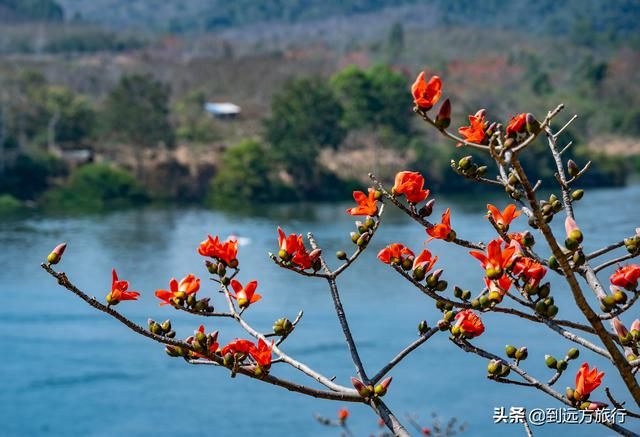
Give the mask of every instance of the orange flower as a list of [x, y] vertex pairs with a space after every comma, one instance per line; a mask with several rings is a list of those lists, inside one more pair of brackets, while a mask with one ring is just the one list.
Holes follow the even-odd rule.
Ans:
[[170, 285], [169, 290], [156, 290], [155, 295], [162, 300], [161, 305], [173, 304], [173, 298], [183, 299], [189, 295], [197, 293], [200, 287], [200, 279], [195, 277], [193, 274], [189, 274], [179, 282], [174, 278], [172, 278], [169, 284]]
[[295, 264], [303, 270], [310, 269], [321, 254], [321, 250], [317, 249], [310, 252], [307, 252], [302, 235], [291, 234], [287, 237], [282, 229], [278, 226], [278, 241], [280, 248], [279, 255], [283, 260], [290, 261]]
[[430, 251], [424, 248], [421, 253], [415, 258], [413, 265], [413, 269], [422, 268], [425, 273], [429, 272], [433, 267], [438, 259], [438, 256], [433, 257]]
[[245, 308], [258, 301], [263, 297], [255, 292], [259, 283], [255, 280], [250, 282], [244, 287], [242, 285], [239, 281], [235, 280], [231, 280], [231, 285], [236, 295], [230, 294], [232, 298], [236, 299], [240, 308]]
[[424, 183], [424, 177], [418, 172], [403, 171], [396, 174], [395, 182], [391, 192], [395, 195], [405, 195], [408, 201], [414, 203], [418, 203], [425, 200], [429, 195], [431, 191], [423, 189]]
[[486, 274], [489, 279], [497, 279], [503, 275], [504, 270], [509, 266], [513, 259], [513, 256], [516, 251], [516, 247], [513, 245], [506, 246], [504, 250], [500, 249], [503, 242], [501, 239], [495, 239], [490, 242], [487, 247], [487, 253], [476, 251], [469, 251], [470, 255], [477, 259], [481, 262], [482, 267], [486, 269]]
[[610, 277], [610, 282], [614, 285], [630, 290], [636, 289], [638, 285], [638, 281], [640, 278], [640, 266], [633, 264], [634, 265], [629, 265], [618, 268]]
[[522, 276], [526, 280], [529, 287], [536, 288], [548, 270], [542, 265], [533, 259], [525, 257], [521, 257], [515, 262], [512, 273], [517, 276]]
[[234, 239], [221, 243], [218, 236], [212, 238], [210, 234], [208, 238], [201, 243], [198, 249], [199, 255], [215, 258], [232, 268], [236, 268], [238, 264], [237, 255], [238, 245], [238, 241]]
[[249, 355], [252, 350], [255, 349], [255, 344], [248, 340], [242, 339], [235, 339], [222, 348], [220, 352], [221, 355], [224, 356], [229, 353], [233, 355], [234, 354], [240, 354]]
[[403, 259], [407, 257], [413, 257], [414, 253], [410, 249], [399, 243], [393, 243], [383, 249], [379, 252], [377, 256], [379, 260], [386, 264], [398, 264], [402, 263]]
[[491, 280], [485, 277], [484, 280], [487, 287], [490, 292], [496, 291], [501, 295], [499, 296], [504, 296], [509, 290], [512, 285], [512, 281], [507, 275], [503, 275], [503, 276], [496, 280]]
[[273, 340], [270, 347], [267, 343], [260, 338], [257, 347], [249, 348], [249, 353], [259, 366], [265, 370], [269, 369], [271, 364], [272, 354], [272, 350], [274, 345]]
[[484, 331], [484, 326], [479, 316], [475, 314], [472, 310], [468, 309], [457, 313], [455, 317], [456, 321], [454, 327], [459, 328], [461, 334], [470, 338], [480, 336]]
[[278, 242], [280, 249], [280, 251], [284, 251], [288, 255], [293, 255], [298, 249], [301, 238], [299, 239], [296, 234], [291, 234], [287, 237], [283, 230], [278, 226]]
[[128, 281], [119, 280], [117, 273], [114, 268], [112, 271], [112, 283], [111, 292], [107, 294], [106, 300], [109, 305], [117, 305], [120, 301], [129, 300], [137, 300], [141, 293], [134, 291], [128, 291], [129, 284]]
[[512, 117], [506, 129], [506, 136], [509, 137], [514, 136], [519, 133], [524, 132], [526, 125], [526, 113], [522, 113]]
[[580, 368], [576, 376], [576, 389], [575, 391], [579, 393], [580, 397], [586, 397], [596, 389], [601, 383], [605, 372], [598, 372], [598, 368], [589, 369], [589, 366], [585, 361]]
[[350, 413], [349, 412], [346, 408], [341, 408], [338, 412], [338, 419], [341, 423], [342, 422], [346, 421], [349, 416]]
[[442, 84], [441, 79], [437, 76], [432, 76], [427, 83], [425, 79], [425, 74], [423, 70], [418, 76], [413, 84], [411, 89], [415, 104], [423, 110], [428, 110], [437, 103], [441, 96]]
[[376, 191], [372, 188], [368, 188], [368, 196], [360, 191], [353, 191], [353, 197], [358, 205], [357, 207], [347, 209], [347, 213], [354, 216], [358, 215], [371, 216], [375, 216], [378, 212], [376, 196]]
[[484, 127], [485, 121], [484, 115], [470, 115], [469, 118], [470, 125], [468, 126], [459, 128], [458, 132], [465, 138], [465, 140], [473, 143], [480, 144], [484, 141], [486, 136]]
[[442, 219], [440, 224], [436, 224], [426, 230], [427, 234], [431, 237], [426, 241], [428, 242], [434, 239], [441, 239], [445, 240], [450, 241], [454, 240], [456, 236], [450, 225], [450, 208], [447, 208], [442, 215]]
[[508, 204], [502, 212], [492, 204], [487, 204], [487, 208], [491, 217], [501, 230], [506, 231], [512, 221], [520, 215], [521, 215], [522, 211], [516, 211], [516, 204]]

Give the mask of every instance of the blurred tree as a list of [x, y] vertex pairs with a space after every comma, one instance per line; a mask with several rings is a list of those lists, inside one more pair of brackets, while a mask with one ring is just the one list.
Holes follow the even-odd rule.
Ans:
[[404, 49], [404, 28], [401, 22], [394, 22], [390, 29], [387, 41], [386, 48], [386, 59], [388, 63], [392, 64], [396, 63], [401, 56]]
[[104, 111], [104, 117], [105, 126], [115, 138], [128, 143], [133, 146], [137, 165], [137, 176], [142, 177], [144, 173], [143, 157], [145, 149], [158, 146], [162, 144], [171, 147], [174, 143], [174, 132], [169, 119], [169, 103], [170, 91], [168, 86], [156, 80], [149, 74], [143, 75], [135, 74], [123, 76], [114, 90], [108, 95]]
[[192, 142], [199, 142], [204, 143], [213, 141], [218, 138], [215, 127], [215, 123], [210, 115], [204, 111], [204, 106], [206, 102], [206, 97], [203, 91], [196, 91], [189, 94], [178, 102], [175, 106], [174, 113], [174, 118], [176, 121], [176, 135], [179, 139]]
[[271, 103], [271, 115], [265, 120], [266, 138], [271, 145], [276, 159], [291, 176], [296, 186], [306, 193], [316, 185], [319, 171], [316, 165], [316, 160], [322, 147], [335, 147], [341, 143], [346, 133], [340, 122], [343, 114], [343, 109], [332, 89], [325, 81], [319, 78], [291, 79], [278, 94], [274, 96]]

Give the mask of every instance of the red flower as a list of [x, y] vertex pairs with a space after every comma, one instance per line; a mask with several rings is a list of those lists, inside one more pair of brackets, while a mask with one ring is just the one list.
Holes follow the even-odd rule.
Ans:
[[456, 322], [454, 326], [460, 329], [460, 333], [466, 336], [472, 337], [476, 337], [480, 335], [484, 332], [484, 326], [479, 316], [475, 314], [472, 310], [468, 309], [460, 312], [455, 315]]
[[193, 274], [189, 274], [179, 282], [174, 278], [172, 278], [169, 284], [170, 285], [169, 290], [156, 290], [155, 295], [162, 300], [161, 305], [173, 304], [172, 299], [176, 298], [183, 299], [188, 295], [197, 293], [200, 287], [200, 279], [195, 277]]
[[111, 292], [107, 294], [106, 300], [109, 305], [117, 305], [120, 301], [129, 300], [137, 300], [141, 293], [134, 291], [128, 291], [129, 281], [119, 280], [117, 273], [114, 268], [112, 271], [112, 283]]
[[469, 120], [470, 124], [469, 126], [459, 128], [459, 132], [465, 139], [465, 140], [473, 143], [480, 144], [484, 141], [486, 136], [484, 127], [485, 121], [484, 115], [476, 115], [472, 116], [469, 116]]
[[455, 232], [453, 232], [450, 223], [450, 208], [447, 208], [442, 215], [441, 224], [436, 224], [431, 227], [426, 229], [427, 233], [430, 237], [427, 242], [433, 239], [441, 239], [451, 241], [455, 238]]
[[222, 348], [220, 352], [221, 355], [224, 356], [229, 353], [232, 354], [242, 354], [249, 355], [252, 350], [255, 349], [255, 344], [248, 340], [242, 339], [235, 339]]
[[404, 258], [409, 257], [413, 257], [414, 253], [410, 249], [399, 243], [393, 243], [383, 249], [379, 252], [377, 256], [379, 260], [386, 264], [400, 264]]
[[437, 103], [441, 96], [442, 84], [441, 79], [437, 76], [432, 76], [427, 83], [425, 79], [425, 74], [423, 70], [417, 77], [411, 88], [412, 94], [414, 98], [414, 103], [423, 110], [428, 110]]
[[235, 280], [231, 280], [231, 285], [236, 295], [230, 294], [232, 298], [236, 299], [240, 308], [245, 308], [254, 303], [260, 300], [263, 297], [255, 292], [259, 283], [255, 280], [250, 282], [244, 287], [242, 285], [239, 281]]
[[233, 268], [237, 267], [237, 259], [238, 241], [234, 239], [221, 243], [218, 236], [212, 238], [210, 234], [207, 240], [205, 240], [199, 245], [198, 252], [200, 255], [215, 258], [227, 265]]
[[610, 277], [610, 282], [614, 285], [630, 290], [636, 289], [638, 285], [638, 281], [640, 278], [640, 266], [633, 264], [618, 268]]
[[346, 408], [341, 408], [338, 412], [338, 419], [340, 422], [344, 422], [348, 418], [350, 413], [349, 412]]
[[524, 131], [526, 127], [526, 113], [522, 113], [513, 117], [506, 128], [506, 136], [508, 137], [513, 136]]
[[504, 250], [500, 249], [503, 242], [501, 239], [495, 239], [490, 242], [487, 247], [487, 253], [476, 251], [469, 251], [470, 254], [481, 262], [482, 267], [486, 269], [486, 274], [489, 279], [497, 279], [503, 274], [504, 270], [509, 266], [512, 261], [513, 256], [516, 251], [516, 247], [513, 245], [509, 245]]
[[371, 216], [375, 216], [378, 212], [376, 196], [376, 191], [372, 188], [368, 188], [368, 196], [360, 191], [353, 191], [353, 197], [358, 205], [357, 207], [347, 209], [347, 213], [354, 216], [358, 215]]
[[396, 174], [394, 185], [391, 192], [395, 195], [405, 195], [408, 201], [414, 203], [418, 203], [426, 199], [429, 195], [431, 191], [423, 189], [424, 183], [424, 177], [418, 172], [403, 171]]
[[424, 248], [421, 253], [415, 258], [413, 265], [413, 269], [419, 268], [423, 268], [424, 272], [428, 272], [432, 269], [436, 262], [438, 258], [437, 256], [433, 257], [430, 251]]
[[259, 366], [265, 369], [269, 369], [271, 364], [272, 354], [272, 350], [274, 345], [273, 340], [270, 346], [266, 345], [268, 344], [260, 338], [257, 347], [249, 348], [249, 353]]
[[512, 281], [507, 275], [503, 275], [503, 276], [496, 280], [491, 280], [485, 277], [484, 280], [487, 287], [490, 292], [498, 292], [503, 297], [512, 285]]
[[487, 204], [487, 208], [489, 211], [489, 213], [494, 221], [503, 231], [507, 229], [511, 222], [520, 215], [523, 211], [516, 211], [516, 204], [509, 204], [502, 212], [492, 204]]
[[575, 391], [579, 393], [581, 397], [586, 397], [592, 392], [601, 384], [604, 372], [598, 372], [598, 368], [589, 369], [589, 366], [585, 361], [580, 368], [576, 376], [576, 389]]
[[545, 267], [533, 259], [525, 257], [521, 257], [515, 262], [512, 273], [517, 276], [523, 276], [529, 286], [535, 288], [538, 286], [541, 280], [545, 275], [547, 271]]
[[288, 260], [300, 267], [303, 270], [311, 268], [322, 252], [319, 250], [314, 250], [308, 254], [302, 235], [291, 234], [287, 237], [280, 227], [278, 227], [278, 241], [280, 248], [279, 256], [283, 259]]

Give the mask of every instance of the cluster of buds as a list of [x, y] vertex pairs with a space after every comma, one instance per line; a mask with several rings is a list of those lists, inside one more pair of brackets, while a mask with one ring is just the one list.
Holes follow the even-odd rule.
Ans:
[[226, 275], [227, 273], [227, 265], [223, 262], [212, 262], [206, 259], [205, 265], [210, 274], [214, 275], [219, 277], [220, 282], [224, 285], [228, 285], [230, 280]]
[[623, 289], [617, 287], [612, 285], [610, 286], [611, 294], [609, 295], [605, 295], [600, 298], [600, 307], [603, 312], [609, 313], [618, 308], [619, 305], [623, 305], [628, 301], [627, 295]]
[[635, 256], [640, 254], [640, 228], [638, 228], [635, 235], [624, 240], [624, 245], [626, 249], [631, 255]]
[[379, 385], [374, 386], [370, 384], [366, 386], [362, 381], [352, 376], [351, 381], [353, 386], [357, 391], [360, 396], [366, 399], [377, 397], [382, 397], [386, 395], [389, 386], [392, 381], [392, 377], [388, 377], [383, 380]]
[[186, 342], [190, 344], [194, 349], [197, 353], [216, 352], [218, 348], [217, 337], [218, 339], [218, 331], [209, 334], [205, 334], [203, 325], [198, 330], [194, 331], [194, 336], [187, 338]]
[[560, 309], [555, 305], [553, 295], [543, 299], [538, 296], [539, 300], [535, 304], [535, 311], [539, 314], [551, 318], [555, 317]]
[[273, 331], [276, 336], [285, 337], [289, 335], [293, 331], [294, 327], [293, 323], [287, 318], [280, 318], [274, 322], [273, 327]]
[[172, 328], [171, 323], [168, 319], [161, 323], [158, 323], [151, 319], [148, 319], [148, 330], [154, 334], [164, 336], [170, 338], [175, 338], [176, 332]]
[[453, 293], [455, 297], [464, 301], [468, 301], [471, 297], [472, 293], [471, 290], [465, 290], [458, 286], [455, 286], [454, 289]]
[[504, 361], [497, 359], [491, 359], [487, 365], [488, 377], [490, 378], [507, 377], [510, 373], [510, 368]]
[[[517, 175], [514, 171], [511, 171], [508, 176], [505, 184], [504, 185], [505, 192], [514, 200], [519, 200], [523, 196], [523, 192], [520, 187], [519, 189], [520, 181]], [[506, 141], [509, 142], [509, 140]]]
[[615, 331], [620, 341], [623, 346], [631, 346], [635, 351], [638, 347], [640, 342], [640, 320], [636, 319], [632, 324], [629, 331], [622, 322], [618, 318], [614, 318], [612, 321]]
[[567, 369], [569, 361], [577, 359], [580, 356], [578, 348], [572, 348], [567, 351], [566, 356], [562, 359], [558, 360], [553, 356], [548, 354], [544, 356], [545, 360], [545, 363], [547, 367], [560, 373], [564, 372]]
[[508, 357], [514, 359], [518, 362], [527, 359], [528, 355], [528, 350], [525, 346], [518, 348], [512, 345], [505, 345], [505, 352]]
[[352, 242], [360, 248], [364, 248], [368, 243], [373, 235], [376, 223], [373, 217], [367, 216], [364, 221], [355, 221], [355, 225], [358, 231], [351, 232], [350, 235]]
[[[543, 217], [546, 223], [550, 223], [553, 219], [554, 215], [559, 212], [564, 208], [562, 203], [555, 194], [551, 194], [548, 199], [544, 199], [540, 201], [540, 206]], [[529, 220], [529, 225], [535, 229], [539, 228], [533, 216]]]
[[479, 166], [473, 162], [473, 157], [469, 155], [462, 158], [457, 162], [451, 159], [451, 166], [455, 172], [465, 177], [473, 179], [481, 177], [485, 175], [488, 169], [486, 165]]

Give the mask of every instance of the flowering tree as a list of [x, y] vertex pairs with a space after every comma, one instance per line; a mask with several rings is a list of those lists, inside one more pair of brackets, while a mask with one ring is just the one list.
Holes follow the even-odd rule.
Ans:
[[[352, 194], [357, 205], [347, 210], [349, 215], [362, 217], [351, 234], [353, 253], [337, 252], [338, 266], [332, 268], [312, 234], [287, 234], [278, 227], [277, 248], [270, 257], [277, 266], [307, 277], [326, 281], [356, 373], [346, 385], [324, 375], [286, 353], [283, 344], [294, 332], [303, 312], [292, 321], [284, 317], [275, 321], [271, 332], [259, 332], [244, 319], [243, 315], [261, 300], [256, 279], [241, 276], [237, 241], [208, 236], [197, 248], [212, 279], [217, 282], [228, 309], [216, 312], [210, 297], [200, 296], [200, 280], [191, 274], [180, 281], [172, 278], [167, 289], [154, 292], [162, 304], [204, 318], [230, 319], [240, 325], [250, 338], [220, 343], [218, 332], [206, 332], [202, 325], [185, 339], [177, 338], [169, 320], [161, 323], [149, 319], [147, 327], [139, 326], [114, 308], [122, 302], [137, 299], [140, 293], [129, 290], [128, 282], [120, 279], [114, 269], [112, 285], [104, 303], [88, 296], [74, 285], [65, 274], [52, 268], [61, 260], [66, 244], [56, 247], [42, 267], [64, 287], [95, 308], [118, 320], [136, 333], [165, 345], [168, 356], [183, 358], [187, 363], [225, 368], [234, 376], [241, 375], [312, 397], [368, 405], [394, 435], [408, 435], [407, 430], [382, 399], [391, 388], [391, 372], [405, 358], [439, 332], [447, 333], [453, 346], [487, 360], [488, 377], [494, 381], [538, 390], [567, 406], [588, 411], [599, 410], [607, 405], [590, 397], [604, 380], [604, 373], [584, 362], [576, 374], [575, 385], [562, 392], [553, 387], [573, 359], [579, 358], [579, 349], [572, 347], [564, 358], [544, 357], [553, 374], [549, 379], [531, 376], [522, 366], [528, 355], [527, 348], [508, 345], [503, 353], [485, 351], [472, 342], [486, 330], [480, 316], [486, 312], [495, 312], [544, 325], [559, 336], [609, 360], [607, 372], [619, 374], [631, 398], [640, 405], [640, 388], [635, 376], [639, 368], [640, 320], [635, 320], [628, 330], [620, 318], [639, 298], [640, 265], [622, 265], [609, 278], [609, 293], [597, 275], [604, 269], [640, 255], [640, 229], [621, 241], [590, 253], [583, 252], [583, 236], [574, 213], [574, 205], [585, 193], [573, 186], [588, 171], [589, 163], [580, 169], [573, 161], [563, 162], [563, 154], [571, 145], [559, 146], [558, 137], [575, 120], [575, 116], [559, 129], [553, 130], [551, 123], [564, 107], [560, 105], [540, 121], [527, 112], [513, 117], [506, 125], [488, 120], [484, 109], [469, 117], [469, 126], [458, 128], [459, 136], [447, 130], [451, 122], [451, 101], [443, 101], [435, 118], [429, 112], [441, 98], [442, 82], [436, 75], [427, 80], [422, 72], [412, 87], [416, 114], [460, 147], [468, 147], [486, 154], [495, 162], [496, 178], [488, 177], [489, 168], [475, 164], [470, 155], [450, 165], [456, 173], [475, 182], [502, 187], [512, 203], [502, 210], [487, 204], [487, 220], [496, 232], [494, 241], [473, 242], [462, 238], [451, 224], [451, 211], [447, 207], [439, 223], [429, 221], [435, 203], [419, 172], [399, 171], [390, 190], [371, 174], [372, 186], [367, 193], [357, 191]], [[392, 242], [376, 256], [435, 303], [443, 316], [434, 323], [419, 322], [419, 336], [374, 373], [361, 360], [340, 296], [338, 278], [361, 256], [381, 225], [385, 204], [399, 209], [427, 231], [429, 240], [440, 239], [458, 247], [480, 261], [484, 287], [476, 295], [455, 285], [449, 296], [443, 270], [437, 268], [437, 258], [425, 247], [418, 254], [400, 242]], [[559, 196], [540, 197], [541, 182], [530, 181], [520, 162], [520, 157], [537, 140], [545, 140], [555, 161]], [[586, 322], [560, 319], [546, 274], [562, 277]], [[308, 386], [278, 377], [276, 362], [292, 367], [311, 380]], [[556, 236], [549, 225], [556, 215], [564, 216], [566, 235]], [[535, 232], [539, 233], [552, 256], [544, 260], [537, 254]], [[528, 229], [510, 233], [511, 223], [522, 215], [528, 217]], [[619, 424], [605, 421], [601, 424], [622, 435], [636, 435]], [[625, 246], [627, 254], [605, 261], [596, 261]], [[616, 409], [623, 406], [607, 388], [607, 399]], [[349, 413], [342, 411], [337, 423], [344, 424]], [[627, 410], [627, 416], [640, 419], [640, 414]]]

